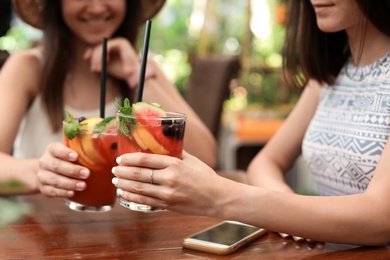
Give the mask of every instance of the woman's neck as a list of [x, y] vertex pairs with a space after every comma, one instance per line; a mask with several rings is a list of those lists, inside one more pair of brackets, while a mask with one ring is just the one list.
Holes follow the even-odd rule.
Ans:
[[[67, 79], [65, 83], [65, 103], [71, 107], [82, 110], [89, 110], [99, 108], [100, 102], [100, 92], [101, 78], [99, 73], [92, 72], [90, 61], [83, 58], [85, 52], [89, 46], [84, 44], [75, 42], [73, 50], [74, 54], [67, 75]], [[119, 94], [118, 86], [112, 78], [107, 75], [106, 92], [106, 100], [109, 102], [115, 99]]]
[[362, 35], [361, 27], [353, 31], [349, 30], [347, 33], [349, 40], [349, 44], [351, 52], [352, 58], [353, 63], [358, 66], [364, 66], [372, 63], [384, 56], [390, 51], [390, 37], [384, 34], [375, 27], [372, 23], [368, 22], [367, 25], [367, 30], [365, 35]]

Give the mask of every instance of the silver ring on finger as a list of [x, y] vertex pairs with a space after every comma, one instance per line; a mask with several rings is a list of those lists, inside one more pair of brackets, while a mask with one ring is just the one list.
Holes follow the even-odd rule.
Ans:
[[150, 176], [150, 184], [153, 184], [153, 177], [154, 169], [151, 169]]

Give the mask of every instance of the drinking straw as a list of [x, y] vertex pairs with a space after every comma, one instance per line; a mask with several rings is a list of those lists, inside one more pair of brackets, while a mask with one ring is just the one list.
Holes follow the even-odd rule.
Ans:
[[101, 118], [105, 118], [105, 106], [106, 86], [106, 66], [107, 60], [106, 62], [107, 50], [107, 38], [103, 38], [102, 45], [102, 63], [101, 80], [101, 84], [100, 103], [100, 116]]
[[141, 60], [141, 65], [139, 78], [138, 87], [137, 100], [135, 101], [139, 102], [142, 101], [143, 90], [144, 84], [145, 75], [147, 59], [148, 52], [149, 46], [149, 42], [151, 26], [151, 20], [146, 20], [146, 25], [144, 37], [143, 48]]

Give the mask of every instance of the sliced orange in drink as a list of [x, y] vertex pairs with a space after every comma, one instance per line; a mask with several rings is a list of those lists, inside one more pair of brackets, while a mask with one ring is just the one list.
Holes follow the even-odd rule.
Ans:
[[98, 117], [93, 117], [84, 120], [80, 123], [85, 131], [82, 137], [80, 137], [81, 143], [81, 149], [84, 154], [82, 155], [86, 157], [87, 157], [91, 160], [96, 163], [98, 163], [103, 160], [105, 159], [101, 157], [100, 157], [93, 144], [93, 130], [96, 125], [103, 120], [102, 118]]
[[153, 136], [147, 129], [140, 125], [136, 125], [134, 128], [133, 132], [133, 136], [140, 147], [145, 150], [149, 149], [152, 152], [156, 154], [161, 154], [165, 155], [169, 154], [169, 151], [159, 144]]
[[78, 162], [82, 165], [88, 168], [93, 169], [91, 168], [96, 168], [96, 162], [92, 160], [87, 156], [86, 155], [82, 148], [81, 139], [82, 138], [76, 137], [71, 140], [68, 140], [69, 148], [70, 148], [78, 153]]

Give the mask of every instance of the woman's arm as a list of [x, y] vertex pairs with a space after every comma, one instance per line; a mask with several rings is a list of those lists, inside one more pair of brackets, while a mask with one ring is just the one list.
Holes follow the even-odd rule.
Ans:
[[[225, 211], [220, 215], [222, 218], [233, 219], [261, 226], [267, 229], [307, 238], [317, 241], [378, 246], [387, 244], [390, 240], [390, 206], [387, 199], [390, 195], [390, 179], [388, 173], [390, 163], [387, 159], [390, 155], [390, 147], [388, 143], [373, 178], [367, 190], [362, 194], [343, 196], [305, 196], [282, 192], [277, 192], [255, 187], [240, 187], [234, 184], [230, 184], [231, 196], [229, 203], [217, 205]], [[220, 197], [217, 201], [223, 201]]]
[[8, 183], [18, 182], [22, 186], [17, 186], [12, 190], [6, 189], [5, 193], [33, 192], [37, 191], [37, 186], [36, 173], [38, 169], [38, 159], [16, 159], [11, 156], [13, 145], [20, 123], [25, 112], [28, 108], [29, 104], [36, 94], [38, 90], [38, 86], [40, 71], [40, 63], [36, 55], [32, 54], [32, 50], [26, 50], [11, 55], [3, 66], [0, 72], [0, 117], [3, 123], [0, 129], [0, 182], [5, 188]]
[[[388, 200], [390, 196], [390, 178], [388, 172], [390, 168], [390, 142], [387, 143], [373, 177], [366, 191], [361, 194], [342, 196], [306, 196], [295, 194], [284, 184], [282, 172], [287, 171], [301, 151], [300, 146], [305, 131], [313, 115], [319, 99], [321, 88], [312, 84], [305, 89], [300, 101], [279, 132], [274, 136], [265, 149], [251, 166], [250, 180], [257, 185], [247, 185], [221, 177], [194, 156], [184, 153], [183, 160], [161, 155], [134, 153], [122, 155], [113, 171], [115, 177], [112, 182], [122, 191], [121, 195], [124, 199], [186, 214], [202, 215], [239, 221], [262, 227], [269, 230], [306, 238], [316, 241], [366, 245], [386, 245], [390, 240], [390, 204]], [[153, 169], [153, 184], [150, 183], [150, 169]], [[266, 177], [270, 172], [272, 177]], [[284, 133], [289, 130], [289, 135]], [[264, 162], [265, 166], [259, 164]]]
[[[373, 246], [384, 245], [390, 241], [390, 204], [387, 199], [390, 195], [390, 179], [387, 170], [390, 166], [390, 161], [384, 159], [390, 157], [390, 145], [387, 145], [373, 179], [366, 192], [362, 194], [343, 196], [306, 196], [272, 190], [240, 183], [221, 177], [195, 157], [185, 153], [183, 160], [163, 155], [136, 153], [125, 154], [120, 157], [119, 165], [112, 170], [115, 176], [113, 182], [120, 190], [121, 196], [126, 200], [166, 209], [185, 214], [200, 215], [239, 221], [261, 227], [271, 231], [280, 232], [319, 241]], [[153, 184], [150, 183], [150, 169], [153, 169]]]
[[0, 152], [0, 162], [2, 166], [0, 168], [0, 195], [16, 195], [30, 193], [34, 193], [38, 191], [37, 177], [36, 174], [38, 170], [39, 164], [37, 159], [17, 159], [13, 157], [2, 152]]
[[322, 92], [322, 88], [316, 81], [309, 81], [298, 102], [281, 127], [266, 145], [256, 156], [249, 165], [247, 174], [248, 178], [248, 183], [252, 185], [259, 186], [278, 191], [293, 192], [291, 188], [286, 183], [284, 177], [285, 173], [292, 167], [295, 161], [301, 153], [301, 147], [303, 138], [306, 130], [314, 114]]

